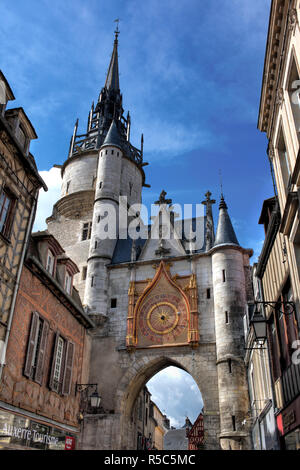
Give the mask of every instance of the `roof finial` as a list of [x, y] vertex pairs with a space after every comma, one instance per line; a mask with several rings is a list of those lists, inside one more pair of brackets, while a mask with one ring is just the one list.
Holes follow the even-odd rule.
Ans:
[[113, 21], [117, 23], [117, 24], [115, 32], [115, 41], [119, 40], [118, 39], [118, 35], [120, 34], [119, 27], [119, 25], [120, 19], [117, 18], [117, 19]]
[[221, 193], [221, 198], [224, 198], [223, 191], [223, 187], [222, 176], [222, 172], [220, 168], [219, 170], [220, 183]]
[[219, 169], [220, 180], [221, 194], [219, 209], [223, 208], [226, 209], [227, 209], [227, 207], [226, 203], [224, 199], [223, 189], [222, 174], [221, 169]]

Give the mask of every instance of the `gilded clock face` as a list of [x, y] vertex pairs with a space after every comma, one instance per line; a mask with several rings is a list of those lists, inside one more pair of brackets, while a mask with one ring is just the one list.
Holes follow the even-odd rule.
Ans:
[[149, 327], [154, 333], [161, 334], [166, 334], [171, 332], [176, 326], [178, 322], [179, 314], [176, 310], [175, 306], [168, 302], [159, 302], [150, 309], [147, 315], [147, 322]]
[[182, 297], [172, 294], [161, 294], [163, 293], [149, 296], [141, 307], [138, 324], [140, 335], [139, 340], [140, 344], [164, 344], [176, 342], [187, 330], [187, 307]]

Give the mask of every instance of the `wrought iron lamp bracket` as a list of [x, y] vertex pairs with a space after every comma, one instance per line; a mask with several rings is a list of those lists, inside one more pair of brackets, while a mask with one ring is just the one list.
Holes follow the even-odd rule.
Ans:
[[296, 312], [295, 302], [291, 301], [276, 302], [272, 301], [256, 301], [255, 304], [257, 305], [261, 305], [265, 308], [269, 307], [273, 310], [283, 314], [286, 315], [290, 315]]

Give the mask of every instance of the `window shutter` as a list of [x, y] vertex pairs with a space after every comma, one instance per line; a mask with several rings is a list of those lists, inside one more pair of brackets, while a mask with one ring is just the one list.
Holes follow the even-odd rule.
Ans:
[[65, 359], [64, 377], [63, 382], [62, 392], [65, 396], [66, 395], [70, 394], [71, 383], [72, 373], [73, 362], [74, 352], [75, 347], [73, 343], [69, 342], [67, 344], [67, 349]]
[[60, 335], [61, 334], [57, 331], [56, 335], [55, 340], [54, 350], [52, 358], [52, 363], [50, 377], [49, 383], [49, 387], [52, 391], [55, 387], [54, 386], [54, 373], [55, 363], [57, 352], [58, 342]]
[[43, 323], [43, 327], [41, 335], [40, 345], [38, 353], [37, 363], [35, 375], [34, 380], [41, 385], [43, 376], [43, 372], [44, 362], [46, 351], [47, 345], [47, 341], [49, 329], [49, 325], [48, 322], [44, 321]]
[[32, 373], [32, 369], [33, 353], [34, 355], [36, 336], [39, 317], [39, 316], [37, 312], [33, 312], [32, 315], [31, 326], [29, 338], [28, 343], [27, 352], [24, 370], [24, 375], [29, 378], [31, 378]]

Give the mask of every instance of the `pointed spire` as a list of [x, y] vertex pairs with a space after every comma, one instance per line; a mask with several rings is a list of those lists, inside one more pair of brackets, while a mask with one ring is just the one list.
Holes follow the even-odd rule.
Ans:
[[79, 120], [77, 117], [74, 128], [72, 137], [70, 143], [69, 153], [69, 157], [71, 156], [73, 152], [74, 144], [77, 133], [79, 121]]
[[217, 231], [214, 246], [225, 244], [230, 244], [239, 245], [236, 235], [231, 222], [227, 209], [227, 206], [222, 193], [219, 208], [219, 217]]
[[205, 243], [206, 251], [208, 251], [213, 247], [215, 239], [214, 225], [212, 209], [212, 205], [216, 203], [216, 201], [209, 198], [212, 194], [209, 190], [205, 195], [206, 199], [201, 203], [206, 206], [206, 224], [205, 239]]
[[118, 58], [118, 36], [119, 32], [118, 27], [116, 31], [115, 30], [115, 35], [114, 46], [108, 71], [105, 84], [105, 88], [108, 90], [114, 89], [112, 90], [118, 91], [120, 90], [119, 83], [119, 79]]
[[122, 143], [119, 131], [115, 120], [113, 120], [108, 131], [105, 139], [103, 143], [103, 145], [112, 145], [122, 149]]

